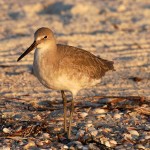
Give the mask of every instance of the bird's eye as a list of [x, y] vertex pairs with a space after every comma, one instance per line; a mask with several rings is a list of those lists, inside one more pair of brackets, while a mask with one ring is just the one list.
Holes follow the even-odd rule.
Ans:
[[43, 37], [46, 39], [47, 37], [48, 36]]

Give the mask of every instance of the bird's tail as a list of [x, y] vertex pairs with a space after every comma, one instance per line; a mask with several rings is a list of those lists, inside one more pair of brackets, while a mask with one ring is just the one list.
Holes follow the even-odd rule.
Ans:
[[109, 70], [111, 70], [115, 71], [114, 64], [114, 62], [112, 61], [105, 60], [106, 65], [108, 66]]
[[100, 60], [101, 58], [101, 60], [105, 65], [105, 67], [109, 70], [111, 70], [116, 71], [114, 67], [114, 62], [112, 61], [106, 60], [99, 57]]

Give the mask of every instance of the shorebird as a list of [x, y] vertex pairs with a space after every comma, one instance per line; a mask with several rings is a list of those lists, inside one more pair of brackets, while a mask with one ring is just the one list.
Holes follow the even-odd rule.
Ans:
[[[62, 97], [63, 101], [64, 111], [64, 129], [65, 133], [67, 133], [67, 137], [70, 138], [72, 125], [72, 120], [74, 109], [74, 100], [77, 94], [81, 89], [96, 85], [96, 84], [100, 83], [101, 78], [105, 75], [106, 72], [110, 70], [114, 70], [113, 61], [109, 61], [96, 56], [89, 52], [85, 50], [75, 47], [66, 45], [58, 44], [57, 45], [56, 40], [53, 33], [49, 28], [43, 27], [37, 30], [34, 35], [34, 41], [28, 49], [19, 57], [17, 61], [21, 60], [22, 58], [34, 49], [35, 49], [34, 56], [33, 67], [34, 73], [35, 75], [42, 84], [48, 88], [56, 90], [61, 90]], [[69, 128], [67, 132], [66, 104], [67, 103], [66, 96], [64, 92], [64, 90], [69, 90], [72, 94], [71, 107], [69, 121]]]

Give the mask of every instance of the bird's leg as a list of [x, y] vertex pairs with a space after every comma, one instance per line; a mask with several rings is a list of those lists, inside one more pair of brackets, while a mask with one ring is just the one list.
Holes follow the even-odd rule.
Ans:
[[69, 128], [68, 135], [68, 139], [70, 139], [71, 132], [72, 126], [72, 120], [74, 109], [74, 100], [72, 98], [71, 104], [71, 108], [69, 122]]
[[66, 120], [67, 122], [66, 117], [66, 109], [67, 111], [66, 106], [67, 103], [66, 96], [63, 90], [61, 90], [62, 97], [63, 101], [64, 115], [64, 131], [67, 132], [67, 129]]

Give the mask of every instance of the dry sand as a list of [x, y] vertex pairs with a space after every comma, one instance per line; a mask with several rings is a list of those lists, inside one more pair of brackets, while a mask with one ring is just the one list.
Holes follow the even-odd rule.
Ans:
[[[132, 1], [128, 0], [122, 1], [77, 0], [73, 1], [67, 0], [48, 1], [40, 0], [25, 1], [13, 0], [1, 0], [0, 3], [0, 96], [1, 118], [0, 133], [1, 137], [0, 144], [1, 148], [23, 149], [29, 149], [29, 146], [39, 148], [43, 147], [39, 143], [45, 139], [49, 142], [45, 148], [60, 149], [56, 146], [65, 147], [78, 147], [74, 145], [83, 145], [79, 148], [95, 149], [90, 147], [91, 145], [100, 148], [100, 143], [109, 147], [131, 149], [137, 149], [143, 146], [146, 150], [150, 146], [148, 142], [150, 134], [149, 106], [148, 108], [150, 96], [150, 20], [150, 2], [146, 0], [140, 0]], [[75, 144], [65, 144], [61, 139], [58, 143], [56, 133], [52, 133], [53, 129], [58, 127], [58, 133], [62, 126], [62, 109], [60, 91], [49, 90], [42, 86], [34, 76], [32, 72], [33, 52], [18, 63], [16, 61], [20, 54], [32, 43], [35, 30], [43, 26], [49, 27], [54, 31], [59, 43], [80, 47], [89, 51], [101, 57], [115, 62], [115, 72], [109, 72], [102, 80], [101, 84], [87, 90], [80, 91], [74, 119], [78, 122], [74, 124], [73, 141], [78, 142]], [[30, 126], [36, 126], [46, 119], [48, 124], [45, 131], [42, 126], [40, 135], [34, 136], [31, 133], [23, 139], [6, 139], [5, 133], [13, 135], [17, 132]], [[125, 98], [118, 107], [113, 106], [109, 107], [103, 103], [108, 104], [108, 102], [117, 98], [94, 98], [87, 99], [82, 97], [95, 96], [111, 96], [140, 96], [137, 104], [133, 98]], [[85, 143], [85, 140], [89, 131], [87, 125], [90, 120], [93, 120], [92, 128], [99, 132], [93, 137], [99, 140], [97, 144], [93, 141]], [[97, 115], [101, 113], [97, 111], [95, 116], [94, 111], [98, 108], [107, 108], [107, 114], [104, 113], [104, 118], [101, 116], [97, 118]], [[87, 131], [83, 137], [79, 139], [79, 130]], [[133, 140], [129, 130], [137, 130], [138, 134], [133, 131], [136, 136]], [[42, 138], [45, 133], [50, 134], [50, 138]], [[106, 127], [114, 131], [104, 131], [102, 130]], [[113, 116], [116, 114], [122, 115], [117, 119]], [[111, 140], [117, 141], [115, 143], [111, 144]], [[114, 136], [107, 133], [114, 132]], [[78, 106], [83, 106], [83, 109], [78, 108]], [[68, 99], [70, 99], [70, 93], [68, 93]], [[100, 140], [104, 136], [105, 140]], [[141, 126], [138, 129], [137, 125]]]

